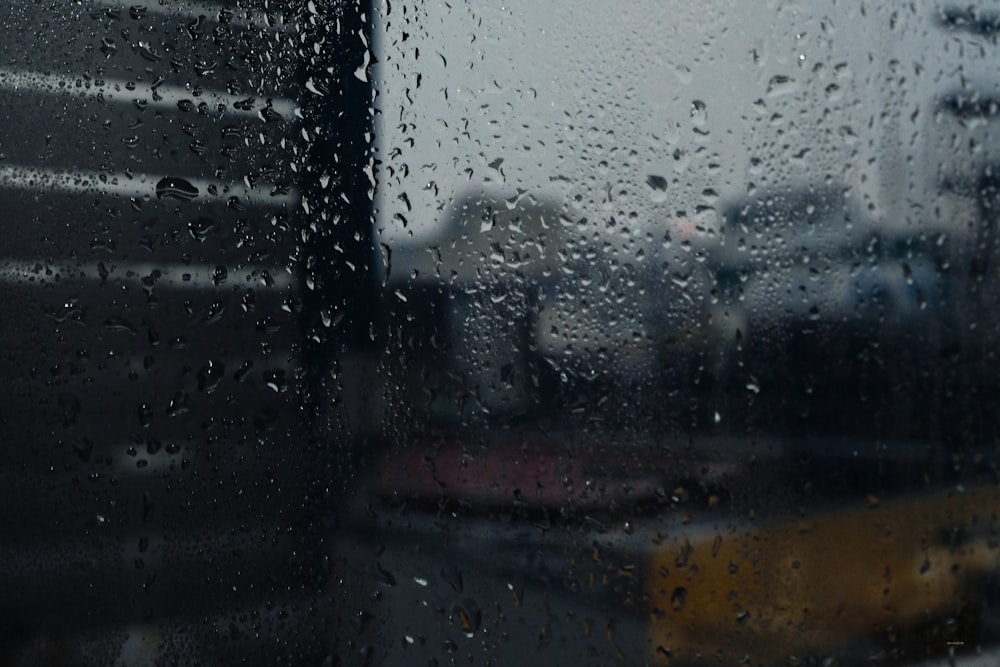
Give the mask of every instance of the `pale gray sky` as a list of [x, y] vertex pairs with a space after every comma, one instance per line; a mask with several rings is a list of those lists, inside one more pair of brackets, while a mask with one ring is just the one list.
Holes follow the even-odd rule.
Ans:
[[[381, 240], [391, 245], [425, 242], [439, 231], [440, 211], [459, 193], [478, 188], [507, 194], [530, 193], [561, 201], [600, 226], [603, 218], [628, 219], [640, 229], [655, 229], [676, 213], [743, 196], [751, 182], [761, 188], [828, 181], [849, 185], [884, 225], [913, 224], [914, 201], [927, 193], [929, 162], [956, 161], [954, 151], [935, 136], [955, 132], [932, 113], [936, 97], [958, 87], [962, 78], [995, 90], [996, 55], [968, 33], [949, 33], [935, 26], [935, 2], [891, 3], [710, 0], [699, 3], [655, 0], [610, 3], [603, 0], [508, 0], [504, 2], [393, 2], [377, 1], [377, 144], [382, 165], [376, 199]], [[655, 191], [646, 184], [648, 175], [666, 178], [666, 193]]]

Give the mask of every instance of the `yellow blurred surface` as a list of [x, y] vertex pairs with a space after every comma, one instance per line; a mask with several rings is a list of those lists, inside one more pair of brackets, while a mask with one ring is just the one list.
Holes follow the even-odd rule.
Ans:
[[881, 501], [874, 498], [838, 510], [751, 527], [731, 533], [713, 533], [695, 541], [680, 538], [664, 544], [651, 561], [648, 572], [651, 607], [651, 646], [656, 664], [668, 664], [698, 657], [722, 658], [732, 665], [748, 655], [752, 664], [811, 654], [861, 639], [886, 636], [893, 629], [903, 629], [943, 619], [982, 603], [982, 583], [1000, 556], [995, 537], [1000, 509], [1000, 490], [989, 486], [972, 489], [910, 496]]

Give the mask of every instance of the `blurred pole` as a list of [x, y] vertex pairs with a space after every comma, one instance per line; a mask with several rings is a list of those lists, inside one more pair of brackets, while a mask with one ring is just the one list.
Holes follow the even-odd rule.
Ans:
[[352, 388], [343, 386], [341, 367], [350, 356], [373, 347], [377, 296], [373, 267], [372, 200], [374, 170], [371, 139], [373, 97], [371, 75], [371, 4], [366, 0], [346, 0], [342, 2], [309, 3], [302, 13], [303, 23], [311, 33], [301, 40], [304, 65], [302, 76], [302, 111], [308, 144], [302, 183], [300, 281], [302, 292], [303, 375], [302, 380], [303, 411], [312, 424], [328, 465], [318, 467], [334, 493], [345, 484], [356, 443], [345, 442], [348, 426], [342, 396]]

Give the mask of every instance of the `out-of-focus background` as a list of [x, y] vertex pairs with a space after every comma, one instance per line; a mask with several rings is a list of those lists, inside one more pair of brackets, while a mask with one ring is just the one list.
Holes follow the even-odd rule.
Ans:
[[894, 7], [834, 3], [508, 2], [487, 7], [453, 2], [86, 0], [77, 4], [14, 2], [0, 11], [5, 32], [0, 63], [0, 219], [8, 225], [1, 267], [5, 444], [0, 455], [0, 665], [112, 664], [517, 664], [986, 665], [997, 659], [998, 467], [997, 251], [998, 157], [997, 8], [921, 1]]

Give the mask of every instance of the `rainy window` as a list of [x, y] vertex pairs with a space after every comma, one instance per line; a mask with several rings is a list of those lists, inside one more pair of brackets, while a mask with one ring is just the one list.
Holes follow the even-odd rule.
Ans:
[[5, 556], [0, 573], [0, 665], [306, 664], [327, 665], [697, 665], [987, 665], [1000, 659], [1000, 540], [997, 231], [1000, 182], [998, 11], [987, 3], [702, 2], [416, 2], [409, 0], [85, 0], [75, 3], [11, 2], [0, 11], [5, 33], [0, 64], [0, 213], [9, 226], [1, 271], [5, 445], [0, 461]]

